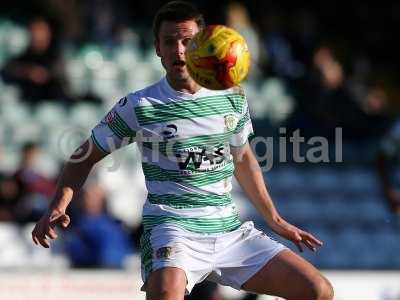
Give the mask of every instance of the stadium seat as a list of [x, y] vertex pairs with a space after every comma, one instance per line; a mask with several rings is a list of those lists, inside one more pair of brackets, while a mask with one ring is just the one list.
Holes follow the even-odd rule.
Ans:
[[0, 242], [3, 246], [0, 251], [0, 267], [20, 266], [24, 266], [26, 264], [28, 255], [28, 248], [27, 248], [18, 226], [13, 223], [4, 222], [0, 222]]
[[12, 101], [12, 102], [5, 103], [8, 105], [3, 105], [1, 109], [1, 115], [4, 122], [12, 125], [19, 124], [22, 122], [31, 122], [32, 120], [32, 111], [28, 105], [27, 105], [23, 102], [16, 102]]
[[92, 128], [103, 118], [104, 114], [104, 110], [101, 106], [94, 104], [82, 103], [74, 105], [71, 109], [69, 116], [69, 124], [73, 124], [74, 126], [78, 126], [86, 128]]
[[288, 115], [294, 110], [294, 99], [288, 92], [284, 81], [277, 77], [267, 79], [263, 82], [260, 88], [260, 95], [263, 95], [259, 99], [259, 101], [253, 102], [253, 111], [256, 112], [255, 118], [267, 118], [271, 120], [273, 124], [278, 124], [287, 119]]
[[67, 112], [65, 108], [55, 100], [54, 102], [44, 102], [37, 105], [34, 112], [35, 120], [40, 123], [44, 125], [50, 126], [55, 124], [58, 123], [62, 123], [66, 122]]
[[288, 193], [296, 193], [300, 190], [303, 190], [308, 183], [305, 176], [304, 177], [304, 172], [301, 168], [297, 168], [289, 166], [288, 167], [279, 167], [274, 170], [274, 188], [277, 189], [284, 190]]
[[362, 167], [357, 168], [351, 167], [353, 168], [349, 168], [343, 172], [342, 177], [343, 183], [342, 188], [348, 191], [353, 192], [360, 192], [368, 194], [369, 193], [376, 193], [379, 189], [379, 187], [376, 174], [375, 174], [373, 169], [367, 168], [360, 168]]
[[7, 61], [12, 57], [17, 55], [23, 51], [28, 45], [29, 41], [29, 35], [26, 29], [18, 25], [12, 21], [7, 19], [0, 19], [0, 67]]
[[334, 168], [326, 167], [319, 168], [312, 168], [306, 172], [307, 182], [307, 189], [313, 192], [324, 193], [336, 193], [340, 190], [341, 184], [341, 180], [340, 171]]

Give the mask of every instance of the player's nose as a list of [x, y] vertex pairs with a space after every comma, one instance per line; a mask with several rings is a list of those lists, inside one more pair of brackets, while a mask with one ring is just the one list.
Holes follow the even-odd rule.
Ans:
[[175, 51], [178, 58], [183, 58], [185, 53], [186, 47], [182, 42], [183, 41], [178, 41], [175, 46]]

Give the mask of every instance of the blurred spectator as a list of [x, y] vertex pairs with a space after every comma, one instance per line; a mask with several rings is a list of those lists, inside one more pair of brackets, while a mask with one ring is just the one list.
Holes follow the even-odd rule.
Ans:
[[64, 67], [61, 56], [53, 35], [53, 31], [50, 25], [45, 19], [40, 18], [36, 18], [31, 21], [29, 28], [31, 41], [25, 52], [8, 62], [4, 68], [3, 73], [5, 79], [15, 83], [21, 88], [24, 100], [32, 104], [48, 99], [53, 100], [61, 100], [65, 102], [69, 100], [64, 71]]
[[316, 70], [320, 72], [322, 84], [326, 89], [333, 90], [338, 88], [342, 86], [344, 82], [344, 74], [343, 67], [335, 57], [333, 51], [330, 47], [325, 46], [321, 46], [315, 50], [313, 58], [313, 63]]
[[[8, 177], [6, 173], [0, 170], [0, 221], [11, 221], [13, 217], [12, 214], [12, 206], [15, 201], [17, 190], [15, 182]], [[3, 159], [2, 154], [2, 149], [0, 144], [0, 162]]]
[[14, 221], [14, 208], [17, 198], [17, 184], [13, 178], [8, 177], [4, 174], [0, 174], [0, 221]]
[[266, 55], [262, 51], [262, 47], [260, 38], [255, 26], [251, 21], [246, 7], [242, 3], [236, 2], [232, 2], [227, 5], [226, 11], [226, 25], [233, 28], [239, 32], [245, 39], [248, 45], [251, 56], [251, 71], [249, 74], [250, 77], [254, 79], [258, 78], [261, 74], [261, 70], [260, 68]]
[[[316, 46], [320, 34], [319, 30], [321, 30], [315, 16], [308, 8], [302, 8], [295, 12], [290, 29], [290, 34], [292, 41], [293, 50], [295, 54], [297, 59], [306, 65], [309, 65], [311, 57], [313, 50]], [[305, 68], [303, 71], [306, 72]]]
[[359, 95], [355, 94], [345, 72], [345, 68], [335, 53], [334, 48], [328, 45], [322, 44], [314, 50], [311, 69], [303, 79], [296, 81], [296, 97], [299, 103], [298, 108], [305, 117], [301, 120], [306, 123], [298, 123], [293, 127], [308, 128], [311, 135], [320, 135], [329, 137], [335, 132], [335, 128], [339, 127], [343, 128], [343, 137], [353, 139], [354, 141], [367, 139], [380, 135], [385, 123], [383, 121], [383, 113], [385, 109], [385, 99], [381, 98], [380, 90], [376, 90], [370, 89], [368, 93], [364, 95], [365, 99], [359, 99]]
[[116, 15], [116, 11], [113, 4], [114, 1], [106, 0], [90, 0], [86, 2], [84, 6], [89, 29], [90, 29], [90, 34], [89, 38], [97, 42], [101, 43], [105, 45], [110, 44], [114, 41], [115, 35]]
[[400, 215], [400, 118], [390, 131], [386, 134], [382, 140], [380, 150], [377, 156], [377, 160], [376, 164], [377, 172], [381, 182], [384, 196], [387, 201], [391, 211], [399, 215]]
[[122, 268], [125, 257], [131, 252], [130, 242], [127, 234], [119, 223], [107, 214], [105, 191], [99, 185], [91, 184], [84, 189], [79, 206], [73, 220], [77, 220], [72, 224], [73, 230], [69, 232], [70, 235], [67, 242], [66, 251], [74, 267], [87, 267]]
[[284, 14], [278, 9], [270, 9], [261, 20], [262, 25], [264, 46], [267, 52], [268, 74], [273, 76], [277, 76], [286, 79], [294, 79], [304, 76], [305, 68], [302, 62], [298, 61], [295, 57], [292, 45], [288, 37], [283, 24], [284, 22]]
[[[15, 183], [17, 188], [16, 200], [13, 206], [14, 212], [14, 217], [16, 221], [23, 223], [36, 221], [44, 212], [47, 209], [49, 200], [53, 195], [55, 191], [55, 183], [54, 181], [43, 176], [36, 169], [37, 160], [40, 150], [36, 144], [32, 143], [27, 143], [23, 146], [20, 166], [12, 177], [12, 179]], [[11, 187], [11, 181], [7, 186]]]

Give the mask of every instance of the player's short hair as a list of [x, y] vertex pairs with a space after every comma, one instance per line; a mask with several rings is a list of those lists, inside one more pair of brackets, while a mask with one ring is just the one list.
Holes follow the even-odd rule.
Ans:
[[197, 24], [200, 30], [205, 27], [205, 22], [204, 18], [202, 14], [195, 6], [188, 2], [187, 1], [176, 1], [171, 1], [166, 4], [159, 9], [156, 14], [153, 21], [153, 32], [155, 39], [158, 39], [160, 29], [162, 22], [167, 21], [181, 21], [194, 20]]

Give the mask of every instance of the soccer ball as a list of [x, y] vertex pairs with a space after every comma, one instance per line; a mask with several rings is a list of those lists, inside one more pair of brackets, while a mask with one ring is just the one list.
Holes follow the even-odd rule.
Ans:
[[246, 41], [238, 32], [228, 27], [221, 25], [210, 25], [195, 35], [188, 44], [185, 54], [187, 68], [191, 77], [200, 85], [206, 88], [214, 90], [223, 90], [237, 85], [245, 78], [248, 73], [250, 64], [250, 55]]

